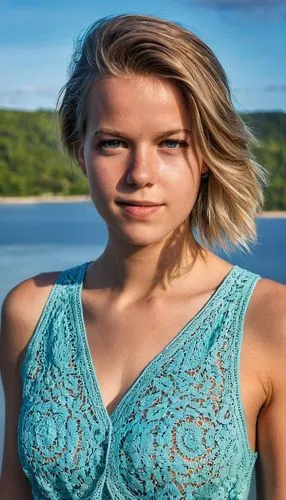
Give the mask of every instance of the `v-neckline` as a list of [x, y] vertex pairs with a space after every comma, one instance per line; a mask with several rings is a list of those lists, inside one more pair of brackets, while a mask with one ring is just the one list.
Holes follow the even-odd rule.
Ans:
[[102, 396], [96, 372], [95, 364], [92, 358], [84, 318], [82, 298], [82, 289], [87, 269], [91, 261], [89, 261], [83, 264], [83, 269], [81, 274], [81, 278], [76, 289], [76, 297], [75, 297], [77, 304], [76, 311], [79, 313], [77, 319], [80, 329], [80, 339], [83, 343], [84, 350], [86, 354], [89, 374], [93, 383], [93, 388], [96, 394], [96, 398], [101, 407], [100, 412], [105, 418], [109, 424], [113, 422], [116, 416], [142, 379], [151, 369], [181, 338], [186, 330], [190, 330], [192, 327], [222, 291], [236, 270], [240, 267], [234, 264], [221, 283], [203, 306], [199, 310], [160, 351], [149, 361], [130, 386], [119, 401], [113, 410], [109, 413]]

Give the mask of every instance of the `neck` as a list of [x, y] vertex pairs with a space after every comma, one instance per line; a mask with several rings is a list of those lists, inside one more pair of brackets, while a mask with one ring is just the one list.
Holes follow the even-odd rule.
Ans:
[[131, 245], [127, 242], [122, 241], [118, 242], [118, 238], [112, 234], [109, 235], [109, 240], [106, 248], [99, 260], [100, 268], [105, 277], [104, 282], [108, 281], [108, 287], [112, 289], [115, 294], [119, 294], [128, 298], [128, 300], [134, 301], [164, 293], [173, 288], [176, 283], [183, 279], [187, 272], [191, 271], [199, 265], [202, 266], [202, 260], [204, 260], [204, 251], [196, 241], [188, 226], [184, 225], [176, 230], [164, 241], [153, 245], [142, 247]]

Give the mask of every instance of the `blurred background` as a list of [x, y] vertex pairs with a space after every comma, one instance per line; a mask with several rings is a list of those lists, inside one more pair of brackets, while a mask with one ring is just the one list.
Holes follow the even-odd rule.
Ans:
[[[86, 197], [87, 185], [79, 170], [63, 157], [58, 148], [55, 112], [57, 93], [66, 80], [66, 72], [76, 38], [93, 22], [102, 17], [123, 13], [137, 13], [157, 16], [179, 22], [203, 39], [213, 50], [222, 64], [229, 79], [234, 105], [261, 143], [254, 150], [257, 160], [269, 171], [270, 179], [265, 194], [265, 215], [257, 220], [258, 240], [249, 255], [238, 252], [225, 257], [229, 260], [271, 279], [286, 283], [285, 257], [286, 253], [286, 78], [285, 62], [286, 40], [286, 2], [275, 0], [146, 0], [142, 3], [125, 0], [107, 0], [103, 2], [86, 0], [76, 1], [2, 0], [0, 10], [0, 215], [0, 306], [9, 289], [22, 280], [39, 272], [66, 268], [97, 257], [103, 249], [106, 239], [106, 230], [103, 223]], [[0, 383], [0, 461], [1, 465], [4, 419], [4, 402]], [[255, 498], [253, 482], [251, 500]]]

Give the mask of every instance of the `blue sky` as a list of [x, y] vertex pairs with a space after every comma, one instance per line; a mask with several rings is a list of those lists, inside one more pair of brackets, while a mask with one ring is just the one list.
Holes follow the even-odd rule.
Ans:
[[224, 67], [229, 79], [235, 106], [240, 111], [269, 110], [286, 110], [286, 0], [148, 0], [134, 2], [127, 0], [51, 0], [47, 1], [35, 0], [2, 0], [0, 8], [0, 107], [19, 109], [55, 108], [57, 93], [66, 80], [66, 71], [76, 37], [94, 21], [105, 16], [123, 13], [137, 13], [153, 15], [180, 22], [199, 36], [212, 48]]

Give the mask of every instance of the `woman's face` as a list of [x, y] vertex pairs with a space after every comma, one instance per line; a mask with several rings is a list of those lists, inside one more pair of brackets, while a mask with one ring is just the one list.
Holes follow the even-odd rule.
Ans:
[[[155, 244], [165, 239], [188, 218], [196, 200], [200, 182], [202, 159], [195, 152], [190, 121], [184, 96], [175, 84], [163, 79], [139, 76], [126, 76], [114, 77], [110, 76], [97, 81], [90, 94], [86, 135], [78, 151], [80, 167], [87, 173], [91, 197], [96, 208], [108, 225], [109, 233], [133, 244], [143, 246]], [[154, 206], [141, 206], [147, 202]]]

